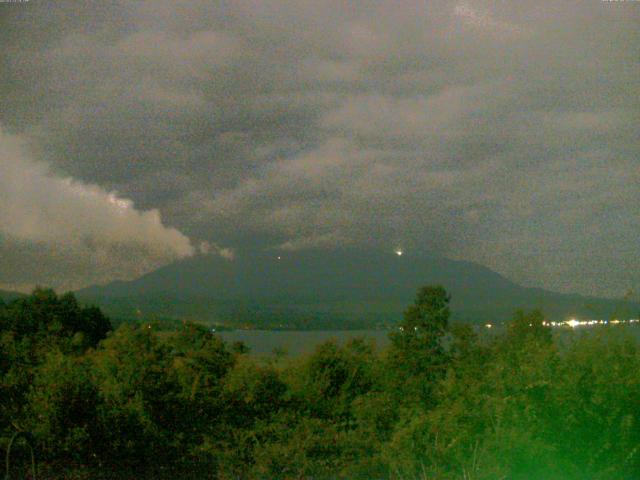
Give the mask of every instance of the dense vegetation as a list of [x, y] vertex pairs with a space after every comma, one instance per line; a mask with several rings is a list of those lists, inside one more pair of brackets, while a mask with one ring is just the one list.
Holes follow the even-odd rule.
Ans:
[[[504, 335], [479, 340], [470, 326], [449, 324], [449, 297], [442, 287], [424, 287], [407, 310], [400, 330], [391, 335], [391, 346], [381, 352], [362, 339], [340, 345], [329, 341], [304, 358], [254, 358], [240, 345], [230, 346], [198, 325], [186, 324], [171, 333], [123, 324], [114, 331], [98, 309], [81, 307], [71, 295], [58, 296], [48, 290], [36, 290], [31, 296], [0, 305], [0, 447], [5, 447], [11, 435], [18, 430], [32, 432], [37, 449], [41, 478], [265, 478], [532, 479], [633, 479], [640, 470], [640, 352], [635, 342], [625, 336], [622, 328], [605, 328], [562, 345], [553, 339], [539, 312], [516, 314]], [[17, 455], [16, 462], [24, 472], [25, 459]]]

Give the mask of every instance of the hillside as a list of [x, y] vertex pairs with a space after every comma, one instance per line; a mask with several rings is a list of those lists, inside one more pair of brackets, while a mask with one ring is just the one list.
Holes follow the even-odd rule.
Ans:
[[347, 251], [312, 251], [278, 254], [273, 252], [245, 253], [231, 261], [215, 256], [198, 256], [174, 263], [129, 282], [118, 281], [102, 286], [90, 287], [76, 292], [82, 300], [99, 304], [113, 315], [128, 317], [141, 314], [170, 316], [237, 325], [294, 328], [367, 328], [395, 322], [412, 299], [417, 288], [426, 284], [443, 284], [452, 295], [452, 307], [454, 320], [475, 322], [502, 321], [510, 317], [516, 309], [540, 308], [552, 319], [564, 319], [570, 316], [587, 318], [636, 315], [640, 307], [624, 301], [562, 294], [535, 288], [525, 288], [479, 264], [436, 257], [386, 254], [388, 253]]
[[7, 302], [14, 300], [23, 296], [25, 295], [20, 293], [10, 291], [0, 290], [0, 300]]

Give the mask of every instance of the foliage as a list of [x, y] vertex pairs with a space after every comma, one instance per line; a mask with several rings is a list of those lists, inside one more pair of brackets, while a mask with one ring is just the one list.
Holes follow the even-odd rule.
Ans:
[[450, 297], [442, 286], [425, 286], [418, 291], [415, 302], [404, 312], [404, 318], [399, 327], [399, 332], [395, 332], [390, 335], [392, 345], [388, 355], [389, 367], [396, 374], [392, 377], [395, 381], [389, 387], [402, 394], [402, 398], [411, 402], [432, 402], [432, 388], [445, 372], [448, 360], [448, 356], [443, 344], [443, 339], [447, 331], [450, 314], [449, 305]]
[[227, 345], [217, 336], [197, 325], [181, 322], [162, 332], [143, 322], [109, 331], [109, 322], [98, 309], [80, 306], [72, 295], [58, 296], [50, 290], [36, 290], [32, 295], [0, 306], [0, 448], [15, 430], [31, 431], [36, 439], [41, 471], [49, 478], [218, 478], [320, 479], [324, 478], [517, 479], [632, 479], [640, 469], [640, 349], [622, 327], [606, 328], [583, 335], [567, 331], [564, 341], [553, 336], [540, 312], [517, 312], [504, 333], [487, 336], [468, 325], [449, 325], [449, 296], [441, 286], [422, 288], [385, 351], [359, 338], [343, 344], [327, 341], [306, 357], [268, 359], [252, 356], [243, 345]]

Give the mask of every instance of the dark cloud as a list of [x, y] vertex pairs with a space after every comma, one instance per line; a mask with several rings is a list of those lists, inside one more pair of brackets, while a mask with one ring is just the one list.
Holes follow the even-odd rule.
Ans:
[[[36, 160], [47, 163], [51, 178], [72, 178], [106, 195], [113, 191], [137, 207], [126, 232], [154, 209], [192, 245], [201, 240], [230, 247], [297, 248], [350, 244], [429, 251], [482, 262], [520, 282], [567, 291], [619, 295], [640, 283], [637, 233], [640, 220], [640, 149], [637, 139], [640, 90], [638, 56], [640, 7], [632, 2], [556, 2], [421, 1], [397, 2], [377, 1], [237, 0], [226, 2], [156, 0], [151, 2], [73, 2], [1, 4], [1, 126], [26, 141]], [[100, 266], [100, 278], [134, 275], [166, 259], [157, 257], [136, 269]], [[1, 273], [0, 284], [29, 284], [29, 275], [18, 277], [10, 267]], [[86, 268], [70, 263], [74, 285], [90, 281]], [[15, 259], [27, 248], [4, 242], [2, 254]], [[12, 235], [9, 224], [0, 223], [0, 235]], [[157, 216], [154, 228], [166, 229]]]

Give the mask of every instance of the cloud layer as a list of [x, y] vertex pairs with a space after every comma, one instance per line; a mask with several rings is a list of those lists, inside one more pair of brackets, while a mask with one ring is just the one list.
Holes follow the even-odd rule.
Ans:
[[[386, 1], [236, 0], [228, 2], [157, 0], [147, 2], [75, 3], [1, 5], [2, 73], [0, 80], [1, 122], [27, 141], [35, 157], [47, 163], [55, 176], [79, 179], [65, 188], [102, 192], [119, 191], [144, 211], [160, 211], [165, 221], [190, 237], [239, 248], [332, 248], [346, 244], [391, 250], [396, 247], [480, 261], [522, 283], [567, 291], [621, 296], [630, 288], [639, 289], [640, 164], [636, 129], [640, 118], [639, 5], [633, 2], [483, 1]], [[133, 213], [140, 230], [162, 227], [156, 213]], [[97, 217], [87, 223], [107, 235], [120, 235], [113, 219]], [[20, 258], [24, 251], [14, 246], [3, 248], [6, 258]], [[177, 233], [167, 229], [156, 247], [165, 248]], [[6, 273], [4, 283], [23, 282]]]
[[195, 253], [190, 240], [177, 230], [163, 226], [158, 210], [142, 212], [135, 209], [132, 202], [95, 186], [52, 175], [44, 165], [29, 158], [22, 140], [0, 131], [0, 259], [0, 277], [10, 286], [29, 286], [34, 283], [55, 284], [63, 288], [86, 282], [123, 278], [139, 275], [162, 264]]

